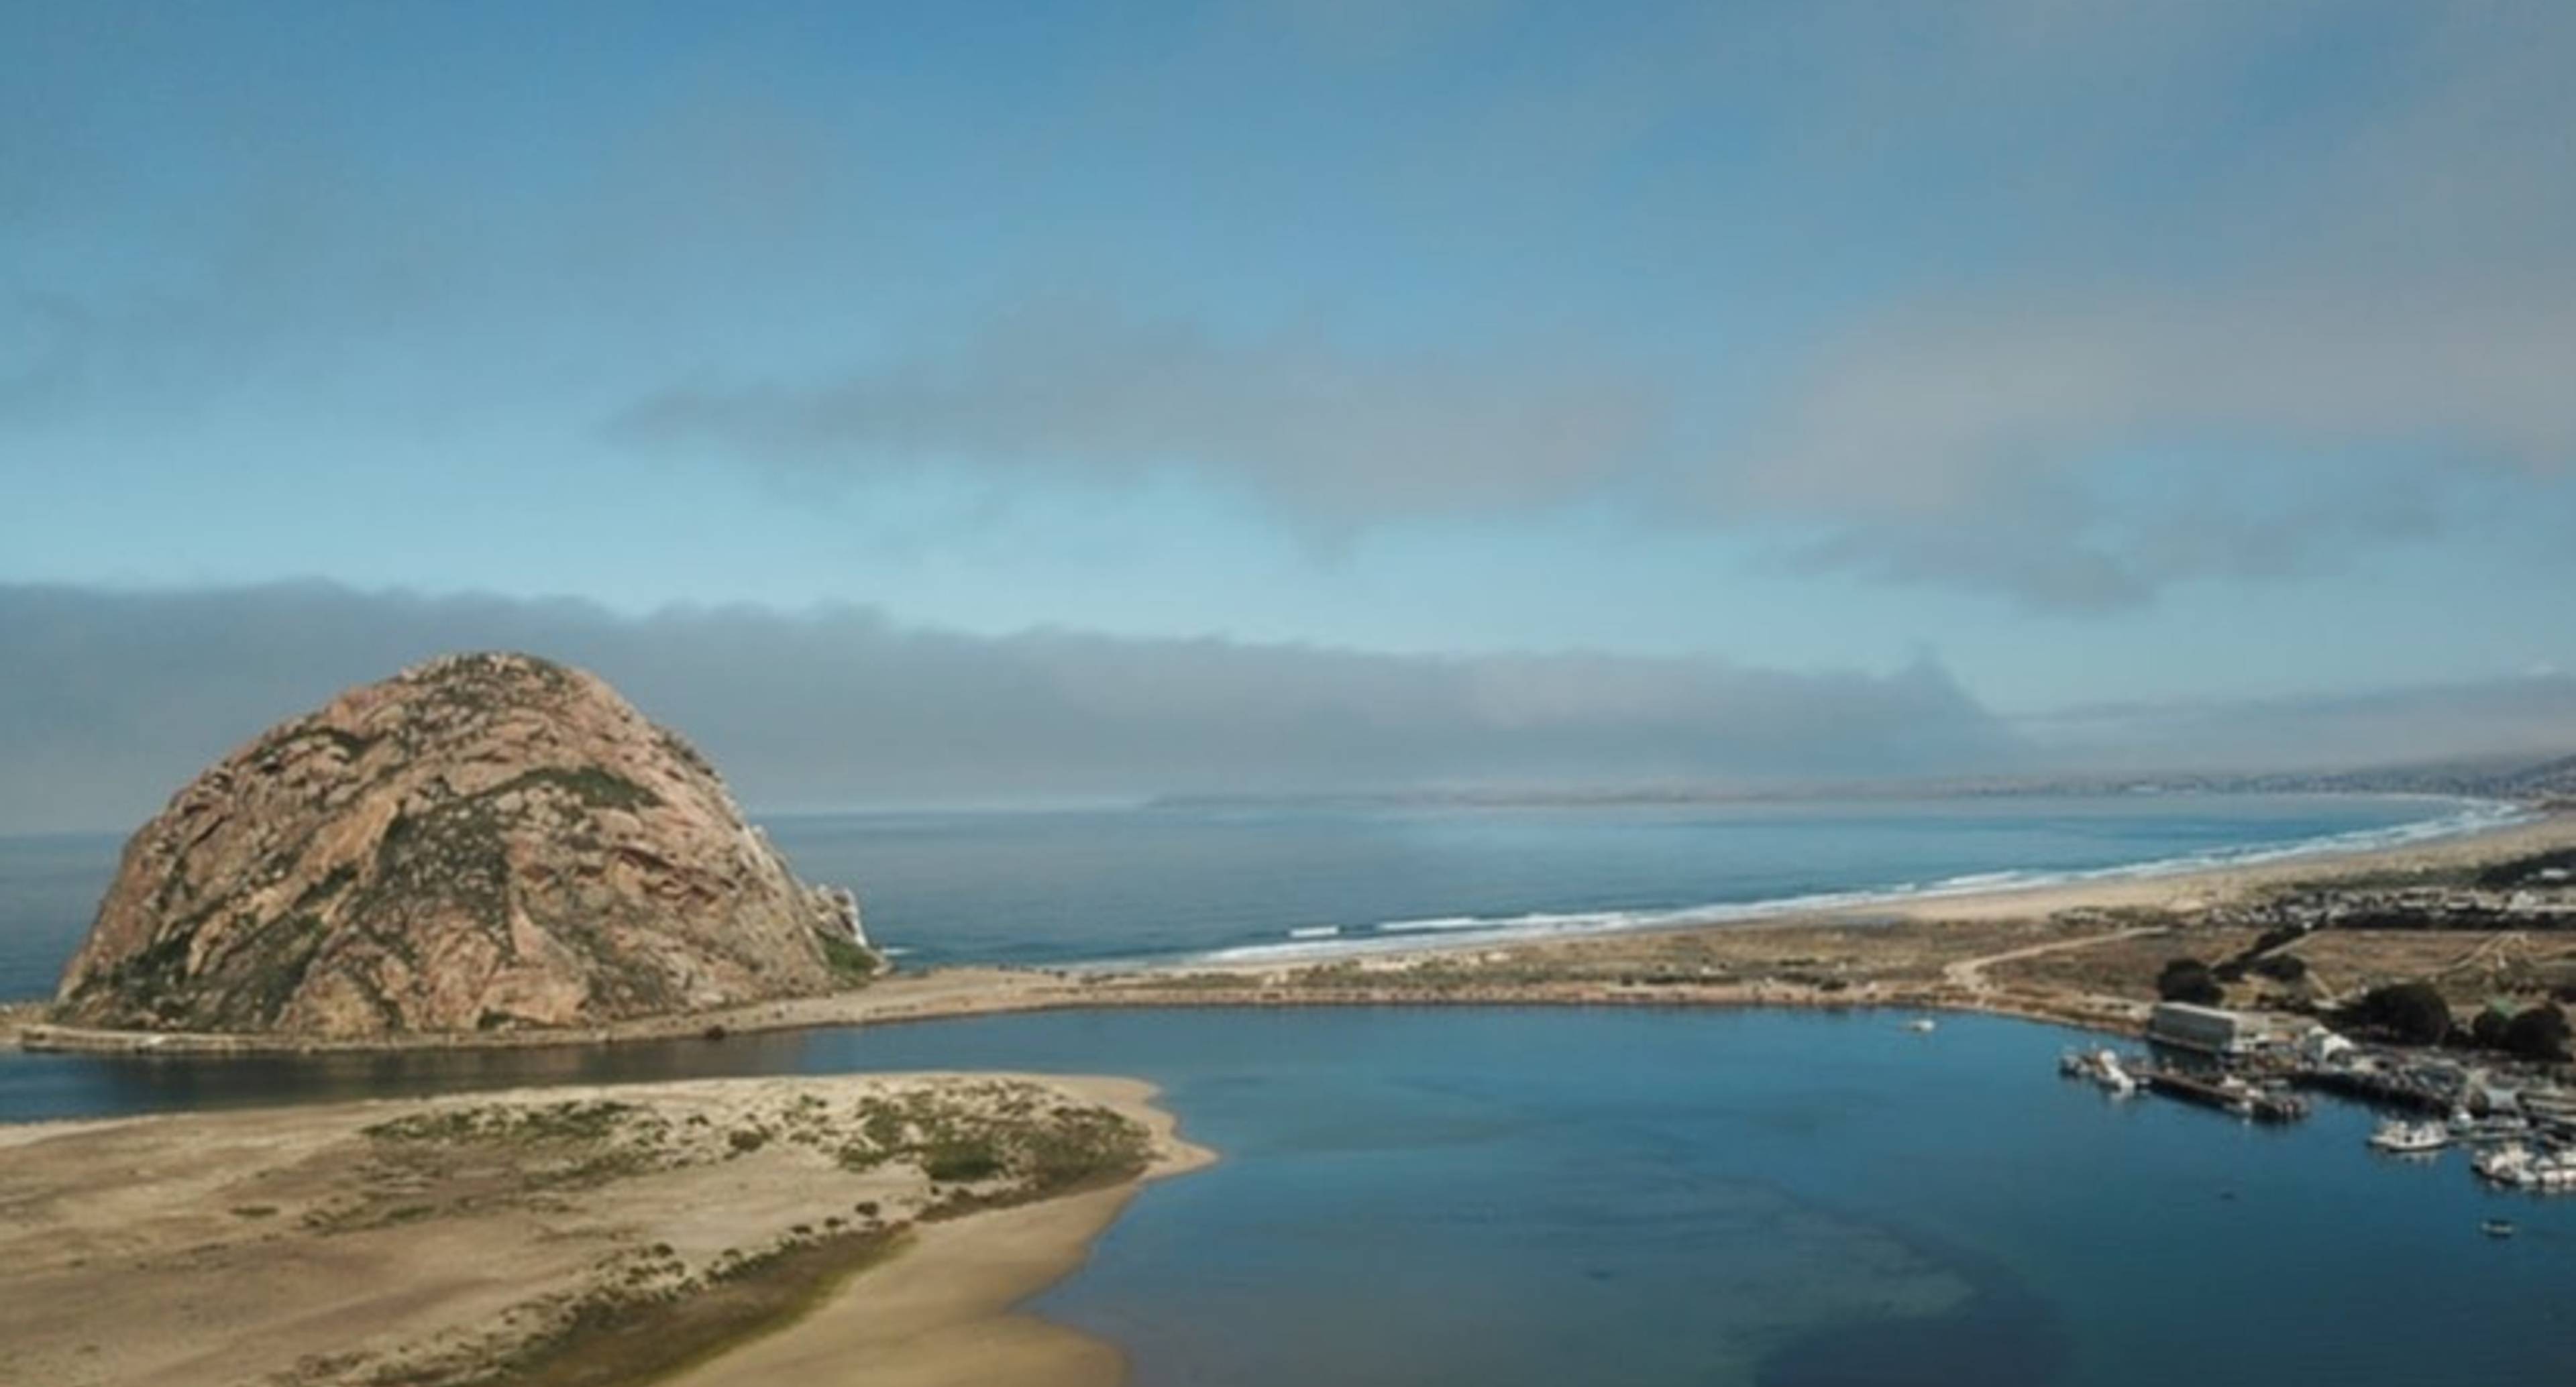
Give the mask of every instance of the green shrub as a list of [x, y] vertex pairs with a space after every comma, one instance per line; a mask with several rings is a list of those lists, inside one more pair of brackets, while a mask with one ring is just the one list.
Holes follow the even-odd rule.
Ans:
[[872, 978], [878, 969], [879, 959], [871, 950], [851, 939], [827, 934], [822, 937], [822, 946], [826, 962], [834, 974], [845, 982], [860, 982]]
[[1006, 1167], [1003, 1156], [988, 1139], [978, 1138], [953, 1138], [936, 1143], [922, 1152], [921, 1167], [927, 1178], [940, 1183], [965, 1183], [988, 1179], [1003, 1173]]

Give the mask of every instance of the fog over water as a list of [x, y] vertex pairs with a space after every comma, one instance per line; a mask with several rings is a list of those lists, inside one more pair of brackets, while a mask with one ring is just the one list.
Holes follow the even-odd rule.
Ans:
[[993, 638], [900, 624], [871, 609], [676, 608], [637, 618], [584, 602], [414, 596], [314, 583], [205, 591], [126, 592], [0, 585], [0, 832], [131, 829], [197, 771], [268, 726], [417, 661], [460, 649], [521, 649], [589, 668], [705, 749], [745, 803], [766, 813], [910, 804], [1133, 800], [1173, 794], [1498, 787], [1702, 786], [1775, 789], [1813, 783], [1971, 775], [2340, 766], [2576, 746], [2576, 679], [2554, 676], [2338, 698], [2124, 705], [2009, 717], [1985, 706], [1929, 656], [1888, 672], [1767, 670], [1718, 659], [1582, 654], [1409, 655], [1236, 641], [1117, 638], [1053, 630]]

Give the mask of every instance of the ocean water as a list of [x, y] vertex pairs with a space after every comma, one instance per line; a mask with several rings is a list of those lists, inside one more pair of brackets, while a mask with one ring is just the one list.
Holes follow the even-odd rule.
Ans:
[[104, 835], [50, 835], [46, 836], [0, 836], [0, 1001], [50, 995], [65, 963], [83, 938], [113, 874], [121, 841]]
[[777, 820], [772, 836], [807, 876], [860, 889], [872, 936], [918, 962], [989, 960], [1055, 964], [1183, 956], [1302, 957], [1418, 942], [1426, 936], [1493, 938], [1735, 918], [1773, 904], [2191, 864], [2285, 851], [2326, 840], [2373, 841], [2446, 831], [2501, 813], [2500, 807], [2418, 797], [2135, 796], [1543, 807], [1281, 805], [1014, 814], [862, 815]]
[[[1783, 902], [1854, 899], [2103, 872], [2155, 870], [2290, 851], [2322, 841], [2375, 842], [2455, 829], [2499, 809], [2443, 799], [2301, 796], [2132, 796], [1518, 808], [1303, 805], [998, 813], [895, 813], [771, 818], [769, 832], [806, 878], [858, 888], [872, 935], [912, 965], [981, 960], [1055, 965], [1201, 955], [1302, 957], [1417, 941], [1425, 937], [1495, 938], [1744, 917]], [[82, 935], [116, 863], [117, 839], [96, 835], [0, 840], [0, 999], [45, 995]]]
[[[2576, 1205], [2490, 1194], [2451, 1157], [2408, 1165], [2366, 1152], [2367, 1112], [2335, 1103], [2296, 1129], [2264, 1129], [2151, 1098], [2119, 1105], [2053, 1074], [2065, 1030], [1964, 1016], [1916, 1036], [1891, 1012], [1397, 1009], [1069, 1013], [609, 1048], [233, 1060], [0, 1054], [0, 1121], [400, 1095], [517, 1085], [883, 1069], [1002, 1068], [1143, 1075], [1222, 1163], [1144, 1191], [1080, 1271], [1031, 1306], [1124, 1346], [1140, 1387], [1415, 1384], [1823, 1387], [1827, 1384], [2225, 1384], [2576, 1381], [2576, 1323], [2561, 1312], [2576, 1273]], [[876, 815], [775, 821], [773, 834], [809, 876], [864, 886], [874, 933], [918, 962], [976, 958], [1047, 962], [1354, 947], [1436, 931], [1513, 934], [1757, 913], [1760, 903], [2170, 867], [2453, 829], [2474, 806], [2422, 800], [2146, 798], [1528, 810], [1299, 808], [987, 815]], [[0, 995], [41, 995], [73, 946], [113, 865], [113, 839], [0, 839]], [[2478, 1221], [2501, 1213], [2522, 1224], [2514, 1240], [2483, 1238]]]
[[[1159, 1082], [1189, 1135], [1222, 1151], [1218, 1165], [1144, 1190], [1079, 1271], [1028, 1307], [1123, 1345], [1139, 1387], [1601, 1383], [1637, 1387], [2014, 1384], [2114, 1387], [2334, 1382], [2342, 1385], [2576, 1381], [2576, 1320], [2563, 1312], [2576, 1272], [2576, 1204], [2484, 1191], [2455, 1154], [2412, 1163], [2367, 1152], [2368, 1112], [2332, 1102], [2302, 1126], [2269, 1129], [2151, 1097], [2119, 1103], [2053, 1072], [2067, 1030], [1998, 1018], [1944, 1017], [1933, 1034], [1912, 1034], [1895, 1012], [1395, 1009], [1066, 1013], [537, 1054], [227, 1061], [0, 1055], [0, 1116], [62, 1115], [548, 1082], [962, 1067], [1139, 1074]], [[2518, 1221], [2518, 1237], [2493, 1241], [2477, 1225], [2493, 1215]]]

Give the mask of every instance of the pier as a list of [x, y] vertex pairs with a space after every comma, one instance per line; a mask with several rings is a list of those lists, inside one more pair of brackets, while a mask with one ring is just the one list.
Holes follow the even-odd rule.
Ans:
[[2164, 1065], [2152, 1065], [2140, 1070], [2138, 1077], [2150, 1091], [2265, 1122], [2296, 1121], [2309, 1115], [2308, 1104], [2294, 1095], [2248, 1084], [2240, 1080], [2207, 1077]]
[[2315, 1064], [2300, 1064], [2287, 1071], [2293, 1083], [2382, 1106], [2405, 1109], [2446, 1118], [2460, 1102], [2460, 1096], [2408, 1074]]

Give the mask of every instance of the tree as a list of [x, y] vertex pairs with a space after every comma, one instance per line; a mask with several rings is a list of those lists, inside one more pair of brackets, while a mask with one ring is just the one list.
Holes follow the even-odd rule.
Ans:
[[2558, 1006], [2544, 1003], [2529, 1008], [2514, 1016], [2502, 1029], [2502, 1049], [2521, 1058], [2545, 1061], [2559, 1061], [2567, 1058], [2570, 1025], [2566, 1015]]
[[2258, 959], [2250, 965], [2253, 971], [2265, 977], [2284, 982], [2296, 982], [2308, 976], [2309, 968], [2304, 958], [2291, 954], [2271, 954]]
[[2472, 1022], [2471, 1035], [2475, 1044], [2485, 1049], [2502, 1049], [2506, 1047], [2506, 1033], [2511, 1017], [2497, 1006], [2490, 1005], [2479, 1012]]
[[2434, 985], [2420, 980], [2379, 986], [2369, 990], [2351, 1012], [2354, 1022], [2381, 1030], [2402, 1043], [2427, 1045], [2440, 1043], [2449, 1033], [2453, 1022], [2448, 1005]]
[[2158, 975], [2157, 986], [2159, 997], [2166, 1001], [2213, 1005], [2223, 1001], [2225, 992], [2207, 964], [2195, 958], [2179, 957], [2169, 961]]

